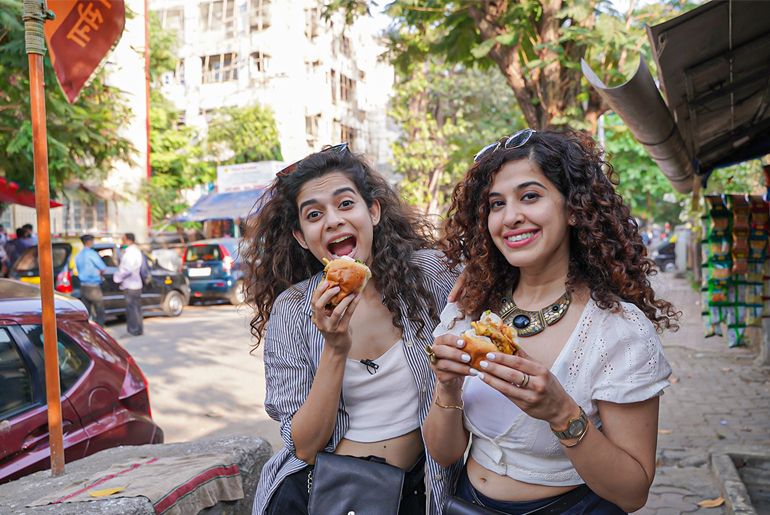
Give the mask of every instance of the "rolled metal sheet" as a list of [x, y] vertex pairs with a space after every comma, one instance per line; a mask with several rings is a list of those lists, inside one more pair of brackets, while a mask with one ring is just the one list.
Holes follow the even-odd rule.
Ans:
[[645, 148], [678, 193], [692, 193], [692, 184], [695, 171], [692, 158], [689, 154], [675, 121], [658, 90], [646, 64], [644, 57], [640, 56], [639, 66], [633, 77], [622, 85], [610, 88], [601, 81], [585, 61], [581, 60], [582, 71], [589, 83], [595, 88], [610, 107], [626, 124], [634, 137]]

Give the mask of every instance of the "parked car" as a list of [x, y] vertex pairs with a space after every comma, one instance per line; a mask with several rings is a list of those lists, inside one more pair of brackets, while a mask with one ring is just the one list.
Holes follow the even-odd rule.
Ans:
[[[111, 447], [163, 442], [163, 432], [152, 420], [147, 381], [132, 357], [99, 326], [90, 322], [83, 304], [78, 299], [56, 294], [54, 303], [56, 311], [64, 452], [66, 463]], [[50, 457], [44, 362], [40, 287], [0, 278], [0, 432], [0, 484], [50, 467]]]
[[[162, 310], [166, 316], [179, 316], [189, 301], [190, 293], [189, 282], [184, 274], [178, 271], [167, 270], [161, 267], [145, 254], [151, 265], [152, 285], [144, 284], [141, 301], [143, 313], [156, 310]], [[53, 265], [56, 291], [78, 297], [80, 290], [80, 285], [75, 264], [75, 256], [84, 248], [79, 238], [57, 240], [52, 243]], [[112, 241], [99, 240], [92, 247], [101, 256], [107, 267], [103, 273], [102, 291], [105, 304], [105, 315], [110, 316], [123, 316], [125, 312], [125, 301], [123, 292], [111, 278], [117, 272], [122, 249]], [[9, 277], [26, 283], [39, 284], [39, 266], [37, 245], [28, 248], [10, 269]]]
[[661, 271], [668, 272], [672, 272], [676, 271], [676, 256], [675, 252], [676, 234], [674, 234], [651, 252], [651, 257], [655, 262]]
[[183, 272], [189, 280], [192, 296], [196, 298], [216, 298], [229, 300], [234, 306], [244, 301], [243, 288], [243, 280], [245, 273], [245, 269], [239, 253], [241, 238], [218, 238], [214, 239], [203, 240], [187, 245], [183, 257]]

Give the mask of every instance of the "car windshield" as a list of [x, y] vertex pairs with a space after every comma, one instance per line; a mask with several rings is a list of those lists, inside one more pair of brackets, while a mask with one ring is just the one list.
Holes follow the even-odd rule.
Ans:
[[[34, 246], [27, 249], [22, 256], [16, 265], [16, 270], [26, 272], [39, 270], [38, 247]], [[54, 269], [60, 268], [68, 258], [71, 247], [69, 244], [54, 244], [52, 247], [53, 265]]]
[[201, 260], [206, 261], [218, 261], [222, 260], [222, 257], [219, 245], [207, 245], [196, 245], [187, 247], [185, 261], [189, 262]]

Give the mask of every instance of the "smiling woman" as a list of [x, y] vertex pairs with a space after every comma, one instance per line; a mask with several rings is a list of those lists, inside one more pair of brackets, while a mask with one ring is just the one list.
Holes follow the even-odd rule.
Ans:
[[[252, 242], [244, 254], [249, 272], [246, 282], [247, 300], [256, 312], [250, 325], [258, 345], [263, 342], [267, 396], [264, 404], [268, 414], [280, 423], [285, 446], [264, 467], [255, 498], [254, 514], [308, 513], [309, 483], [329, 479], [313, 476], [317, 455], [323, 452], [359, 457], [376, 457], [397, 468], [404, 478], [401, 494], [389, 499], [400, 515], [425, 514], [437, 515], [452, 483], [459, 473], [459, 462], [442, 467], [425, 455], [421, 429], [432, 399], [434, 380], [424, 349], [457, 276], [434, 247], [431, 226], [402, 201], [383, 177], [343, 144], [309, 156], [279, 173], [266, 197], [270, 199], [251, 222], [245, 241]], [[324, 262], [338, 259], [359, 261], [369, 267], [372, 276], [360, 293], [340, 296], [340, 287], [323, 279]], [[354, 495], [359, 496], [379, 490], [362, 486]], [[335, 502], [342, 505], [349, 499], [339, 498]], [[344, 514], [353, 509], [338, 506]]]

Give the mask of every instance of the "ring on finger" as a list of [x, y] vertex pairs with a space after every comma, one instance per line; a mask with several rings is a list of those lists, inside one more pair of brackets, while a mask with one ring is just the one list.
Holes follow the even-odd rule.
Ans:
[[524, 375], [520, 383], [516, 384], [517, 387], [521, 388], [525, 388], [528, 384], [530, 380], [530, 376], [528, 374], [524, 373]]
[[437, 361], [435, 353], [432, 345], [428, 344], [425, 346], [425, 350], [429, 358], [430, 364], [435, 365]]
[[313, 309], [310, 310], [311, 314], [315, 314], [317, 312]]

